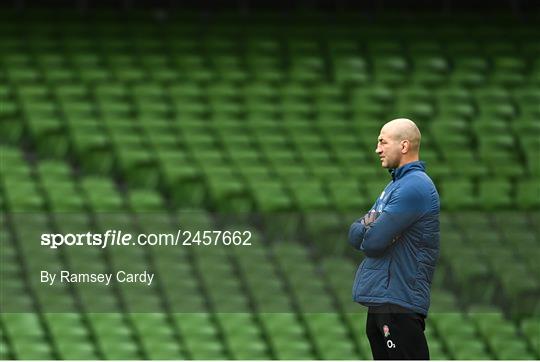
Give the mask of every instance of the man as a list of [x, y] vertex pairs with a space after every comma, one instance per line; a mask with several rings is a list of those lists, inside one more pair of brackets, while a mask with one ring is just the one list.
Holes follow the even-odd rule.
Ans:
[[419, 161], [420, 131], [413, 121], [401, 118], [390, 121], [382, 127], [375, 152], [380, 156], [382, 167], [389, 169], [392, 179], [368, 213], [350, 226], [349, 243], [366, 255], [358, 269], [353, 286], [353, 300], [368, 307], [366, 330], [374, 359], [429, 359], [429, 351], [424, 334], [425, 324], [430, 302], [430, 288], [439, 252], [439, 196], [433, 182], [425, 172], [424, 163]]

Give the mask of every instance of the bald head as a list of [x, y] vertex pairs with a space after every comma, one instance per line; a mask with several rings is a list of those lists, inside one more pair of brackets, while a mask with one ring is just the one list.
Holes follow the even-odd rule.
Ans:
[[378, 140], [376, 151], [380, 158], [383, 167], [388, 168], [396, 168], [410, 162], [418, 160], [418, 156], [421, 138], [420, 130], [412, 120], [404, 118], [398, 118], [386, 123], [382, 128]]
[[405, 140], [410, 142], [410, 151], [418, 153], [420, 145], [421, 138], [421, 134], [417, 126], [412, 120], [404, 118], [397, 118], [386, 123], [383, 127], [381, 131], [385, 130], [389, 136], [393, 137], [396, 141], [400, 142]]

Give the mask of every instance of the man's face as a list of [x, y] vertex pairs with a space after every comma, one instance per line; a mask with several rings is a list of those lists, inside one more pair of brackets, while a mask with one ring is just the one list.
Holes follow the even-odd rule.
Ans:
[[397, 168], [399, 165], [401, 160], [402, 154], [401, 152], [402, 148], [401, 142], [384, 127], [383, 127], [378, 138], [377, 146], [375, 151], [378, 155], [381, 161], [382, 168]]

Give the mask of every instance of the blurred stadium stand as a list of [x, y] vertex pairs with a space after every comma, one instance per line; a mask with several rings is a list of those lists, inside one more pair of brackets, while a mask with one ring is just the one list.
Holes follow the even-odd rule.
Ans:
[[[441, 193], [441, 257], [434, 284], [427, 332], [432, 359], [540, 359], [540, 42], [539, 18], [533, 1], [496, 2], [489, 17], [458, 1], [437, 2], [420, 11], [425, 2], [413, 1], [407, 17], [394, 2], [368, 2], [364, 13], [350, 1], [275, 6], [251, 1], [206, 6], [191, 2], [161, 4], [149, 12], [152, 2], [114, 2], [108, 6], [92, 1], [60, 2], [64, 7], [36, 8], [15, 0], [0, 10], [0, 150], [2, 170], [0, 174], [2, 299], [29, 313], [0, 313], [0, 359], [371, 359], [364, 331], [365, 310], [351, 303], [350, 290], [358, 256], [345, 243], [349, 224], [370, 206], [389, 178], [374, 156], [375, 141], [382, 123], [400, 115], [415, 119], [423, 133], [421, 156]], [[37, 255], [38, 242], [24, 237], [29, 228], [40, 230], [55, 224], [59, 232], [68, 214], [83, 228], [133, 224], [138, 214], [153, 212], [174, 216], [186, 209], [198, 211], [191, 224], [202, 230], [220, 228], [216, 215], [256, 215], [257, 223], [239, 220], [238, 228], [254, 228], [254, 237], [261, 241], [251, 248], [200, 248], [111, 250], [79, 255], [70, 251]], [[42, 269], [58, 270], [84, 264], [101, 271], [149, 264], [159, 275], [160, 285], [143, 294], [120, 288], [113, 293], [94, 294], [61, 289], [53, 295], [41, 293], [34, 276]], [[93, 313], [91, 306], [96, 298], [122, 313]], [[65, 307], [71, 313], [45, 313], [45, 304]], [[205, 313], [180, 313], [170, 305], [194, 308]], [[129, 309], [134, 302], [148, 306], [148, 314]], [[117, 221], [103, 215], [117, 213]], [[13, 217], [28, 212], [32, 218]]]

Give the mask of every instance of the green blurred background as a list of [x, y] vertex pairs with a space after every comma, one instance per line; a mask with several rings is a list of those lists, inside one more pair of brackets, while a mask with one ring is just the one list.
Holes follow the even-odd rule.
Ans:
[[[540, 359], [540, 35], [538, 11], [516, 13], [516, 7], [502, 7], [486, 16], [486, 9], [448, 9], [442, 5], [407, 9], [367, 1], [366, 9], [349, 2], [316, 2], [297, 7], [286, 2], [258, 7], [252, 2], [205, 4], [169, 2], [169, 6], [136, 6], [129, 2], [94, 8], [91, 1], [38, 8], [17, 1], [2, 6], [0, 13], [0, 105], [1, 169], [0, 358], [5, 359], [371, 359], [370, 348], [364, 333], [365, 309], [351, 302], [353, 273], [362, 256], [346, 244], [349, 224], [365, 213], [390, 179], [374, 152], [379, 128], [395, 116], [413, 118], [423, 132], [421, 156], [441, 195], [441, 255], [432, 290], [432, 305], [426, 332], [433, 359]], [[252, 247], [86, 248], [45, 249], [39, 246], [39, 233], [118, 229], [148, 232], [175, 230], [181, 226], [195, 230], [252, 230]], [[72, 286], [45, 288], [39, 284], [39, 270], [115, 271], [119, 269], [152, 270], [158, 280], [150, 288]]]

